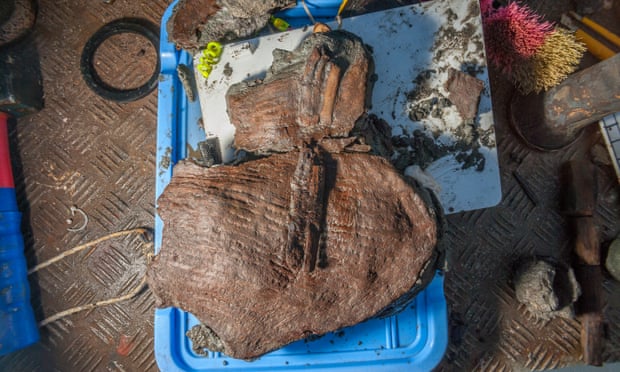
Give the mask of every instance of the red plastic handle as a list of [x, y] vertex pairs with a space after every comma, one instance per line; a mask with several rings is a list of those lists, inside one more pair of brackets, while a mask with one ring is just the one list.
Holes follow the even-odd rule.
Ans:
[[9, 146], [8, 139], [8, 128], [7, 124], [8, 114], [0, 112], [0, 188], [14, 188], [14, 183], [11, 165]]

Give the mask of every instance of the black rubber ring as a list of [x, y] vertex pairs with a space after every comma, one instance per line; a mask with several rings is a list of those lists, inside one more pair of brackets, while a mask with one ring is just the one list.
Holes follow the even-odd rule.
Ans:
[[[145, 97], [157, 86], [159, 77], [160, 67], [159, 44], [159, 31], [157, 26], [151, 22], [147, 20], [139, 18], [123, 18], [111, 22], [105, 25], [92, 35], [86, 44], [82, 52], [80, 69], [84, 80], [89, 87], [96, 93], [102, 97], [111, 100], [119, 102], [130, 102]], [[124, 33], [134, 33], [142, 36], [149, 40], [155, 49], [157, 56], [157, 65], [150, 79], [144, 84], [138, 88], [124, 90], [113, 87], [104, 82], [96, 71], [93, 62], [94, 56], [96, 51], [105, 40], [114, 35]]]

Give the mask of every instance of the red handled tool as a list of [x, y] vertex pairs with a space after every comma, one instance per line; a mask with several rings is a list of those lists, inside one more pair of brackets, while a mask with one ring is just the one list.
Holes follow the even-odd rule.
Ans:
[[24, 253], [24, 242], [21, 230], [21, 215], [17, 207], [8, 137], [8, 123], [10, 116], [18, 117], [38, 111], [43, 107], [43, 96], [38, 58], [35, 44], [31, 42], [19, 43], [0, 47], [0, 356], [7, 354], [37, 342], [39, 338], [38, 328], [30, 301], [30, 290]]
[[10, 154], [8, 142], [8, 116], [6, 113], [0, 112], [0, 188], [14, 188], [14, 183], [10, 159]]

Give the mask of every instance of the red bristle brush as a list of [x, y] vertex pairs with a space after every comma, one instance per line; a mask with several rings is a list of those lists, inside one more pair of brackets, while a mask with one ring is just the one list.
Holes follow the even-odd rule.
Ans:
[[506, 6], [495, 9], [492, 4], [493, 0], [481, 0], [480, 4], [482, 15], [485, 42], [488, 60], [511, 79], [523, 94], [544, 91], [558, 84], [576, 69], [585, 50], [584, 46], [576, 40], [573, 34], [544, 20], [525, 5], [512, 2]]

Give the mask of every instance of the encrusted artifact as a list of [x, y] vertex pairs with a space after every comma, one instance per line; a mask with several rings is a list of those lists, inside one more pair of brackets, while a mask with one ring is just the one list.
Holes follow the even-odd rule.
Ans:
[[373, 147], [386, 150], [385, 144], [372, 138], [383, 131], [382, 123], [364, 114], [371, 60], [360, 39], [347, 32], [333, 31], [312, 35], [294, 52], [276, 51], [274, 64], [262, 82], [236, 84], [228, 93], [229, 116], [237, 128], [235, 146], [260, 155], [240, 164], [205, 167], [184, 160], [175, 166], [171, 181], [158, 201], [158, 212], [164, 222], [162, 248], [150, 265], [147, 276], [159, 307], [174, 306], [193, 313], [203, 324], [189, 333], [197, 351], [204, 347], [237, 358], [249, 360], [301, 338], [325, 333], [398, 310], [423, 288], [433, 274], [440, 228], [435, 206], [384, 158], [364, 152]]

